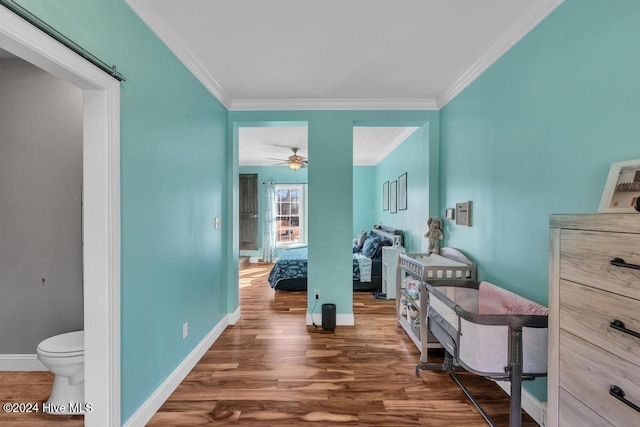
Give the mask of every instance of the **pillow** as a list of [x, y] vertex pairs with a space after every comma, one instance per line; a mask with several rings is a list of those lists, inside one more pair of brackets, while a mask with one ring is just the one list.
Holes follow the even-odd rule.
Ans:
[[357, 237], [354, 241], [354, 248], [358, 249], [353, 252], [357, 252], [362, 250], [364, 243], [368, 236], [367, 235], [367, 230], [363, 230]]
[[370, 258], [374, 255], [381, 243], [384, 239], [380, 236], [376, 235], [371, 235], [367, 237], [363, 245], [362, 250], [362, 254]]

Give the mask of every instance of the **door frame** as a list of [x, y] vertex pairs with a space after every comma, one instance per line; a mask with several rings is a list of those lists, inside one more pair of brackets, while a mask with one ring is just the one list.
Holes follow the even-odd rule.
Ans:
[[121, 388], [120, 375], [120, 86], [119, 82], [74, 52], [28, 23], [4, 7], [0, 7], [0, 47], [63, 80], [83, 90], [83, 184], [84, 190], [83, 229], [84, 243], [83, 248], [84, 270], [83, 275], [85, 350], [85, 402], [93, 405], [93, 411], [85, 413], [85, 425], [90, 427], [99, 426], [120, 427]]

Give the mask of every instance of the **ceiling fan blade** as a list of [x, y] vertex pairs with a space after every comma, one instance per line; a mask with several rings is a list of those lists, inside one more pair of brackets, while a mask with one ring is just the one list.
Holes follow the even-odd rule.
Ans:
[[284, 162], [288, 161], [288, 159], [274, 158], [268, 158], [266, 159], [271, 160], [284, 161]]

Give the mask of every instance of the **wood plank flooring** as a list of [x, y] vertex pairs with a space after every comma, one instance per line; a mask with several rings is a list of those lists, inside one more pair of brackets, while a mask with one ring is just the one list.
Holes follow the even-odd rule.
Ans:
[[[237, 325], [229, 326], [151, 420], [147, 426], [313, 426], [392, 426], [472, 427], [488, 425], [447, 373], [424, 371], [416, 378], [413, 367], [419, 359], [418, 349], [395, 323], [395, 302], [375, 300], [370, 293], [354, 293], [355, 327], [339, 326], [333, 332], [305, 325], [306, 292], [273, 292], [266, 280], [271, 264], [252, 264], [240, 271], [240, 303], [242, 315]], [[48, 372], [0, 372], [0, 402], [45, 401], [50, 390], [52, 377]], [[463, 372], [460, 376], [498, 426], [508, 426], [509, 398], [494, 382]], [[82, 416], [56, 416], [44, 414], [8, 414], [0, 412], [0, 426], [83, 426]], [[523, 427], [538, 426], [529, 416], [523, 413]]]
[[[228, 425], [251, 426], [301, 426], [305, 425], [474, 427], [488, 425], [447, 373], [422, 371], [418, 378], [413, 372], [420, 355], [412, 342], [396, 324], [395, 302], [377, 300], [369, 293], [354, 293], [355, 327], [337, 326], [333, 332], [305, 325], [306, 292], [274, 292], [268, 285], [266, 278], [272, 265], [251, 265], [240, 271], [240, 291], [241, 321], [226, 330], [148, 424], [152, 426], [219, 426]], [[493, 382], [471, 374], [464, 373], [459, 375], [499, 426], [509, 426], [509, 397]], [[533, 427], [538, 425], [523, 412], [523, 427]], [[321, 313], [319, 305], [314, 313]]]

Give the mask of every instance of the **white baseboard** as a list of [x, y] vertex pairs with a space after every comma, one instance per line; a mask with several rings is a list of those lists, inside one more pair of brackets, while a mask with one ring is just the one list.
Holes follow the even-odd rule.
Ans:
[[[522, 395], [521, 406], [524, 411], [528, 414], [540, 425], [542, 425], [542, 403], [530, 393], [526, 389], [522, 388]], [[510, 396], [510, 391], [511, 383], [506, 381], [494, 381]]]
[[241, 316], [241, 310], [239, 306], [233, 313], [230, 313], [227, 315], [228, 319], [228, 324], [230, 325], [234, 325], [237, 323]]
[[[229, 324], [230, 316], [235, 316], [235, 313], [225, 316], [207, 335], [153, 393], [124, 424], [124, 427], [132, 427], [145, 426], [148, 422], [179, 385], [226, 328]], [[237, 311], [239, 318], [239, 308]]]
[[49, 370], [37, 359], [37, 354], [0, 354], [0, 371], [45, 371]]
[[[353, 314], [336, 314], [336, 325], [349, 326], [355, 326], [355, 319]], [[322, 322], [322, 317], [321, 313], [316, 313], [310, 314], [312, 313], [307, 312], [306, 319], [306, 325], [313, 325], [314, 320], [317, 326], [320, 326]]]
[[256, 257], [250, 257], [249, 260], [250, 263], [256, 263], [260, 262], [260, 258]]

